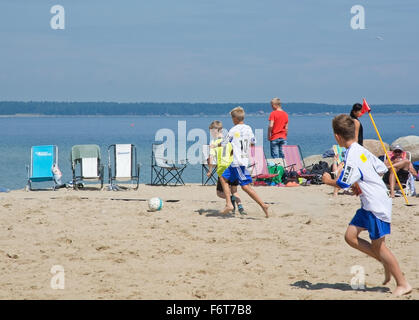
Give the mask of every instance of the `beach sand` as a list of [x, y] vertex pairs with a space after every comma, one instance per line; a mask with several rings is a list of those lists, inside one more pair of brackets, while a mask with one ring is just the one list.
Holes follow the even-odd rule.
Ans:
[[[375, 260], [349, 247], [342, 238], [348, 223], [360, 205], [357, 197], [346, 195], [332, 196], [333, 188], [324, 185], [289, 188], [267, 187], [255, 187], [264, 200], [271, 203], [271, 217], [266, 219], [259, 207], [240, 191], [248, 216], [219, 216], [218, 211], [224, 207], [224, 201], [215, 197], [215, 187], [192, 185], [177, 187], [161, 187], [141, 185], [138, 191], [124, 191], [68, 190], [27, 192], [21, 191], [0, 194], [0, 269], [0, 299], [394, 299], [390, 292], [395, 286], [394, 279], [387, 287], [381, 284], [384, 278], [382, 266]], [[397, 257], [402, 269], [413, 288], [412, 293], [399, 299], [419, 299], [419, 198], [410, 197], [411, 207], [405, 207], [403, 198], [396, 198], [393, 203], [392, 235], [387, 238], [387, 244]], [[351, 286], [351, 268], [356, 264], [365, 269], [366, 290], [354, 290]], [[51, 288], [51, 268], [55, 265], [63, 266], [65, 274], [65, 288], [57, 291]], [[165, 201], [163, 211], [148, 213], [147, 198], [159, 196]], [[368, 235], [365, 231], [362, 236], [368, 240]], [[137, 199], [131, 201], [111, 199]]]

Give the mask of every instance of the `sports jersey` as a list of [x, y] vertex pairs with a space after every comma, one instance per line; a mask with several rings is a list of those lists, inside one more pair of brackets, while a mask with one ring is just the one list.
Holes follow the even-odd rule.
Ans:
[[391, 223], [392, 199], [388, 196], [386, 186], [380, 175], [388, 171], [388, 170], [384, 163], [366, 149], [355, 142], [347, 150], [345, 160], [345, 166], [340, 176], [337, 181], [337, 185], [342, 188], [348, 188], [357, 182], [362, 192], [360, 196], [362, 208], [373, 213], [377, 218], [385, 222]]
[[216, 171], [218, 176], [221, 176], [225, 170], [229, 167], [233, 160], [232, 149], [233, 151], [231, 143], [227, 143], [218, 147], [223, 141], [223, 138], [219, 138], [211, 142], [210, 155], [215, 161], [217, 167]]
[[239, 167], [241, 166], [248, 167], [249, 162], [249, 158], [250, 146], [255, 143], [255, 138], [251, 127], [245, 124], [239, 124], [231, 128], [226, 138], [223, 143], [231, 142], [233, 150], [233, 161], [231, 165], [234, 167]]

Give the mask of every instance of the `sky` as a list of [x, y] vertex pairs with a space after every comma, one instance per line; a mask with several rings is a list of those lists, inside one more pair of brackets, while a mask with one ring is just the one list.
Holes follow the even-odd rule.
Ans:
[[[307, 102], [337, 104], [352, 104], [366, 97], [370, 104], [419, 104], [419, 1], [415, 0], [338, 0], [176, 0], [55, 0], [0, 0], [0, 101], [105, 101], [130, 102], [265, 102], [276, 96], [287, 102]], [[51, 29], [50, 22], [54, 15], [50, 11], [51, 7], [58, 4], [65, 8], [65, 30]], [[365, 30], [351, 28], [351, 7], [361, 4], [365, 10]]]

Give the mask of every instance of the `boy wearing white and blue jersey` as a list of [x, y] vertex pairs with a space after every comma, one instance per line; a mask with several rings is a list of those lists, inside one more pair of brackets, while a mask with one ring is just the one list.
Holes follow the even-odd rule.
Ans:
[[226, 198], [226, 206], [222, 213], [226, 214], [232, 211], [234, 207], [231, 201], [230, 194], [229, 182], [232, 183], [238, 182], [243, 190], [261, 207], [264, 212], [266, 217], [268, 218], [268, 210], [269, 206], [265, 204], [251, 186], [252, 179], [248, 171], [250, 147], [255, 144], [255, 138], [252, 130], [250, 126], [244, 124], [244, 119], [245, 113], [242, 107], [236, 107], [230, 112], [234, 126], [229, 132], [225, 140], [220, 144], [222, 145], [230, 142], [233, 149], [233, 160], [231, 164], [223, 173], [220, 177], [220, 181]]
[[[369, 255], [382, 263], [385, 270], [385, 279], [383, 284], [387, 284], [393, 275], [398, 285], [392, 294], [399, 296], [411, 292], [412, 288], [406, 280], [395, 257], [385, 244], [385, 236], [390, 233], [390, 228], [392, 209], [392, 201], [387, 193], [387, 189], [380, 175], [384, 174], [388, 170], [384, 163], [363, 147], [356, 142], [355, 135], [355, 125], [353, 120], [347, 115], [339, 115], [333, 119], [333, 128], [335, 139], [341, 147], [347, 148], [345, 165], [339, 177], [333, 180], [328, 172], [323, 175], [323, 182], [334, 187], [347, 188], [352, 187], [355, 194], [360, 196], [361, 202], [361, 207], [350, 222], [345, 235], [346, 242], [351, 246]], [[359, 238], [360, 231], [368, 230], [371, 242]]]

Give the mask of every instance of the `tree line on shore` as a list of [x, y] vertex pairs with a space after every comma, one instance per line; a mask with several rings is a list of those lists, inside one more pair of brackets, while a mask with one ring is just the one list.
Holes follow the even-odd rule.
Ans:
[[[148, 102], [130, 103], [106, 102], [55, 102], [47, 101], [41, 102], [31, 101], [27, 102], [11, 101], [0, 101], [0, 115], [16, 115], [23, 114], [46, 115], [71, 115], [75, 116], [92, 115], [197, 115], [213, 115], [228, 114], [230, 110], [239, 105], [245, 108], [247, 114], [265, 114], [270, 112], [271, 108], [269, 102], [259, 103], [159, 103]], [[349, 113], [352, 105], [338, 105], [311, 103], [283, 103], [284, 110], [292, 114]], [[375, 113], [419, 113], [419, 105], [371, 105]]]

